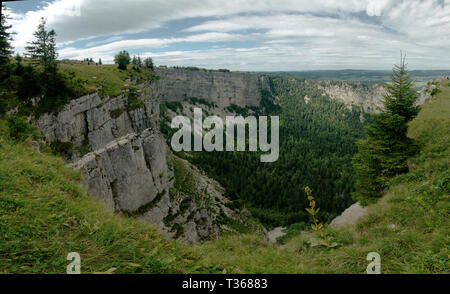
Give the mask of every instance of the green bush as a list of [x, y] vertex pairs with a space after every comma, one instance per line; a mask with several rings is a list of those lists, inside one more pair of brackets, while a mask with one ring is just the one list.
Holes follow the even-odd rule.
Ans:
[[285, 244], [294, 237], [298, 235], [303, 231], [307, 229], [308, 225], [304, 222], [299, 222], [301, 223], [296, 223], [289, 225], [286, 229], [286, 234], [282, 236], [277, 238], [277, 243], [281, 244]]
[[71, 157], [73, 153], [73, 143], [71, 142], [62, 142], [58, 140], [56, 141], [51, 143], [50, 146], [54, 151], [55, 154], [59, 154], [67, 158]]
[[180, 102], [176, 101], [172, 102], [166, 101], [165, 104], [166, 107], [176, 113], [178, 113], [179, 109], [181, 111], [183, 110], [183, 106]]
[[122, 70], [126, 70], [128, 65], [130, 64], [131, 58], [128, 52], [126, 51], [121, 51], [116, 55], [114, 60], [117, 65], [118, 63], [118, 68]]
[[23, 140], [30, 136], [37, 137], [37, 129], [29, 123], [27, 121], [25, 118], [17, 115], [12, 115], [7, 118], [7, 124], [9, 131], [9, 133], [10, 137], [16, 140]]

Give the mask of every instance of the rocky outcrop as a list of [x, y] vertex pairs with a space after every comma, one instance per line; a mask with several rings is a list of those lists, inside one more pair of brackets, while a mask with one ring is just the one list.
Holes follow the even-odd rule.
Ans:
[[111, 97], [102, 98], [96, 93], [84, 96], [71, 101], [63, 110], [56, 114], [45, 114], [38, 119], [37, 124], [43, 133], [47, 141], [53, 146], [69, 144], [71, 151], [65, 153], [71, 166], [83, 171], [85, 187], [90, 195], [103, 201], [111, 208], [121, 212], [135, 213], [156, 199], [159, 195], [168, 194], [170, 188], [173, 184], [173, 172], [168, 168], [166, 144], [160, 133], [157, 119], [159, 112], [159, 103], [155, 88], [149, 84], [144, 84], [139, 87], [138, 95], [131, 108], [130, 99], [131, 93], [127, 92], [117, 97]]
[[346, 226], [355, 224], [356, 222], [367, 214], [367, 208], [362, 207], [359, 202], [357, 202], [348, 208], [339, 216], [332, 220], [331, 224], [330, 222], [330, 227], [334, 228], [338, 228]]
[[171, 173], [166, 163], [166, 156], [165, 143], [159, 134], [150, 129], [146, 129], [139, 135], [132, 133], [111, 142], [104, 147], [88, 154], [70, 165], [75, 168], [83, 170], [85, 182], [90, 195], [101, 200], [114, 210], [130, 213], [135, 213], [153, 201], [159, 195], [167, 194], [172, 183], [169, 178]]
[[342, 101], [350, 108], [354, 105], [362, 108], [365, 112], [372, 113], [378, 113], [380, 108], [383, 106], [383, 96], [386, 92], [386, 89], [380, 84], [369, 85], [353, 82], [352, 83], [337, 81], [322, 81], [318, 83], [318, 88], [324, 91], [324, 94], [334, 100]]
[[161, 101], [182, 101], [186, 98], [194, 97], [207, 99], [211, 102], [215, 103], [221, 108], [234, 104], [244, 106], [258, 106], [261, 98], [261, 90], [269, 88], [268, 78], [262, 75], [256, 73], [234, 72], [227, 72], [165, 68], [157, 68], [156, 73], [160, 76], [159, 87]]
[[[104, 202], [112, 209], [132, 215], [138, 215], [147, 211], [151, 205], [159, 205], [162, 214], [168, 208], [169, 204], [161, 201], [168, 197], [170, 189], [173, 185], [173, 172], [167, 165], [168, 152], [164, 138], [161, 136], [157, 119], [159, 114], [159, 102], [156, 88], [149, 84], [142, 84], [137, 92], [139, 103], [130, 103], [130, 92], [126, 92], [122, 95], [112, 98], [108, 97], [102, 98], [96, 93], [84, 96], [71, 101], [64, 109], [57, 114], [45, 114], [38, 119], [37, 124], [45, 136], [47, 141], [54, 146], [68, 144], [72, 147], [66, 158], [72, 167], [82, 170], [85, 187], [90, 195]], [[159, 227], [158, 222], [152, 222]]]
[[36, 123], [49, 143], [56, 149], [63, 149], [69, 165], [82, 171], [84, 184], [89, 195], [100, 200], [112, 209], [130, 216], [145, 220], [153, 224], [168, 237], [178, 238], [190, 243], [217, 236], [222, 231], [231, 230], [227, 226], [228, 220], [245, 223], [248, 217], [235, 212], [227, 206], [228, 201], [223, 195], [223, 188], [194, 167], [185, 162], [190, 174], [195, 177], [195, 191], [181, 192], [174, 187], [175, 179], [174, 175], [173, 156], [159, 130], [159, 103], [157, 86], [150, 84], [141, 84], [132, 92], [128, 91], [117, 97], [100, 97], [96, 92], [73, 100], [56, 114], [46, 114], [40, 117]]
[[[259, 106], [262, 90], [270, 90], [270, 76], [256, 73], [227, 72], [170, 68], [161, 68], [156, 69], [156, 73], [160, 76], [159, 87], [161, 101], [175, 101], [182, 102], [192, 97], [199, 98], [203, 98], [216, 105], [218, 109], [223, 109], [233, 104], [243, 107], [248, 106]], [[372, 113], [377, 113], [382, 105], [383, 95], [387, 92], [382, 84], [367, 85], [356, 82], [328, 81], [319, 81], [307, 80], [307, 83], [312, 83], [327, 96], [331, 99], [342, 101], [350, 108], [354, 105], [362, 108], [365, 112]], [[305, 103], [309, 103], [311, 100], [309, 96], [305, 96]], [[290, 78], [292, 81], [296, 78]]]

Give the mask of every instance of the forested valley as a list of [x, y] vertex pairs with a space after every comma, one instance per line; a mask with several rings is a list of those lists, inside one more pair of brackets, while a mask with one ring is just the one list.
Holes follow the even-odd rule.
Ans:
[[314, 192], [318, 205], [321, 209], [320, 216], [323, 220], [330, 220], [341, 212], [353, 202], [350, 195], [353, 189], [353, 180], [352, 157], [358, 151], [355, 142], [363, 137], [363, 128], [370, 118], [368, 114], [364, 113], [357, 107], [350, 109], [341, 102], [333, 101], [318, 88], [316, 82], [297, 77], [286, 77], [275, 75], [270, 77], [270, 91], [264, 91], [258, 115], [280, 115], [280, 153], [278, 161], [271, 163], [260, 163], [260, 152], [193, 152], [184, 157], [203, 169], [226, 188], [227, 196], [234, 200], [233, 205], [240, 206], [244, 205], [263, 223], [268, 226], [289, 225], [295, 223], [308, 222], [308, 215], [305, 208], [309, 205], [303, 188], [308, 185]]

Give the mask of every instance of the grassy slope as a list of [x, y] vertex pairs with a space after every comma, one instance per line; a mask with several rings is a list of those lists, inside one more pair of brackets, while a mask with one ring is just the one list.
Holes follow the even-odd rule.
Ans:
[[60, 71], [66, 74], [74, 73], [76, 77], [81, 79], [84, 83], [86, 88], [86, 93], [96, 92], [102, 86], [105, 94], [111, 96], [111, 97], [120, 95], [123, 90], [130, 87], [131, 83], [129, 80], [137, 81], [139, 83], [148, 80], [153, 80], [155, 77], [151, 71], [144, 69], [140, 71], [133, 70], [131, 65], [129, 65], [127, 70], [119, 70], [116, 65], [94, 65], [96, 64], [87, 65], [87, 63], [81, 63], [65, 61], [59, 63], [59, 67]]
[[79, 187], [80, 173], [67, 168], [62, 160], [50, 154], [38, 153], [24, 143], [16, 144], [7, 138], [4, 122], [0, 120], [0, 273], [64, 273], [67, 265], [66, 257], [69, 252], [75, 251], [81, 254], [83, 272], [103, 272], [116, 267], [115, 273], [147, 272], [152, 273], [177, 273], [194, 270], [199, 266], [204, 272], [209, 270], [199, 265], [199, 259], [192, 254], [186, 252], [180, 243], [166, 240], [148, 224], [116, 215], [109, 211], [101, 204], [86, 195]]
[[366, 254], [375, 250], [381, 255], [382, 271], [386, 273], [426, 273], [449, 272], [449, 179], [450, 87], [446, 87], [432, 103], [426, 103], [417, 119], [412, 122], [410, 135], [417, 139], [422, 148], [422, 154], [410, 160], [411, 172], [394, 179], [390, 190], [379, 203], [370, 207], [370, 215], [352, 228], [331, 232], [335, 240], [342, 245], [339, 249], [309, 248], [306, 235], [298, 236], [283, 246], [272, 245], [256, 235], [232, 235], [192, 247], [162, 238], [150, 225], [107, 212], [103, 205], [88, 197], [79, 187], [80, 174], [66, 168], [62, 160], [50, 154], [34, 152], [26, 143], [14, 143], [8, 137], [4, 122], [0, 120], [0, 273], [57, 272], [64, 273], [68, 263], [65, 258], [68, 252], [77, 251], [82, 255], [82, 272], [103, 272], [116, 267], [115, 272], [177, 273], [213, 272], [244, 273], [363, 273], [367, 265]]
[[341, 246], [337, 249], [328, 250], [321, 248], [312, 248], [308, 246], [308, 234], [296, 237], [285, 245], [277, 249], [255, 236], [231, 236], [217, 241], [199, 245], [196, 249], [209, 263], [226, 268], [231, 272], [272, 273], [364, 273], [368, 264], [366, 257], [369, 252], [378, 252], [381, 256], [382, 273], [435, 273], [450, 272], [449, 256], [450, 244], [449, 196], [450, 192], [450, 174], [449, 170], [450, 156], [449, 148], [450, 142], [450, 84], [448, 84], [434, 101], [426, 103], [418, 117], [411, 123], [410, 136], [416, 138], [422, 150], [421, 154], [410, 160], [411, 171], [394, 179], [389, 190], [380, 202], [370, 207], [368, 216], [352, 228], [342, 229], [330, 233]]

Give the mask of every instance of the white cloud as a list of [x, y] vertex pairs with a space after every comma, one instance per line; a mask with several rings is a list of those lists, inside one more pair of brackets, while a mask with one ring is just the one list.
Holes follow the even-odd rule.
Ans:
[[151, 48], [162, 48], [174, 43], [201, 42], [213, 42], [235, 41], [245, 39], [249, 37], [236, 34], [220, 33], [205, 33], [203, 34], [192, 35], [184, 38], [150, 39], [123, 40], [85, 49], [81, 49], [73, 47], [69, 47], [59, 50], [59, 54], [62, 59], [68, 58], [77, 59], [83, 59], [87, 57], [91, 57], [95, 58], [103, 56], [103, 60], [108, 61], [112, 61], [112, 56], [120, 50], [139, 50]]
[[[296, 69], [320, 67], [324, 68], [364, 66], [370, 68], [378, 68], [395, 62], [401, 49], [407, 52], [414, 67], [435, 68], [449, 67], [450, 60], [447, 50], [450, 46], [450, 0], [325, 0], [321, 1], [301, 0], [231, 0], [225, 1], [207, 0], [77, 0], [56, 0], [40, 9], [22, 14], [12, 13], [14, 30], [18, 33], [13, 44], [19, 52], [32, 37], [32, 33], [41, 17], [46, 17], [50, 27], [55, 29], [61, 44], [73, 44], [60, 50], [61, 58], [101, 57], [105, 61], [111, 60], [115, 52], [125, 49], [157, 54], [155, 60], [162, 62], [217, 67], [224, 67], [228, 63], [232, 69], [258, 69], [275, 67]], [[168, 36], [160, 38], [150, 37], [152, 29], [167, 26], [171, 20], [183, 20], [208, 16], [214, 19], [177, 31], [177, 37]], [[183, 43], [212, 43], [203, 50], [174, 50], [172, 46]], [[124, 35], [142, 32], [149, 38], [126, 40]], [[245, 48], [231, 48], [229, 44], [236, 41], [246, 41]], [[80, 5], [80, 17], [70, 14], [75, 3]], [[94, 39], [79, 49], [76, 40]], [[156, 48], [162, 49], [167, 52], [156, 53]]]

